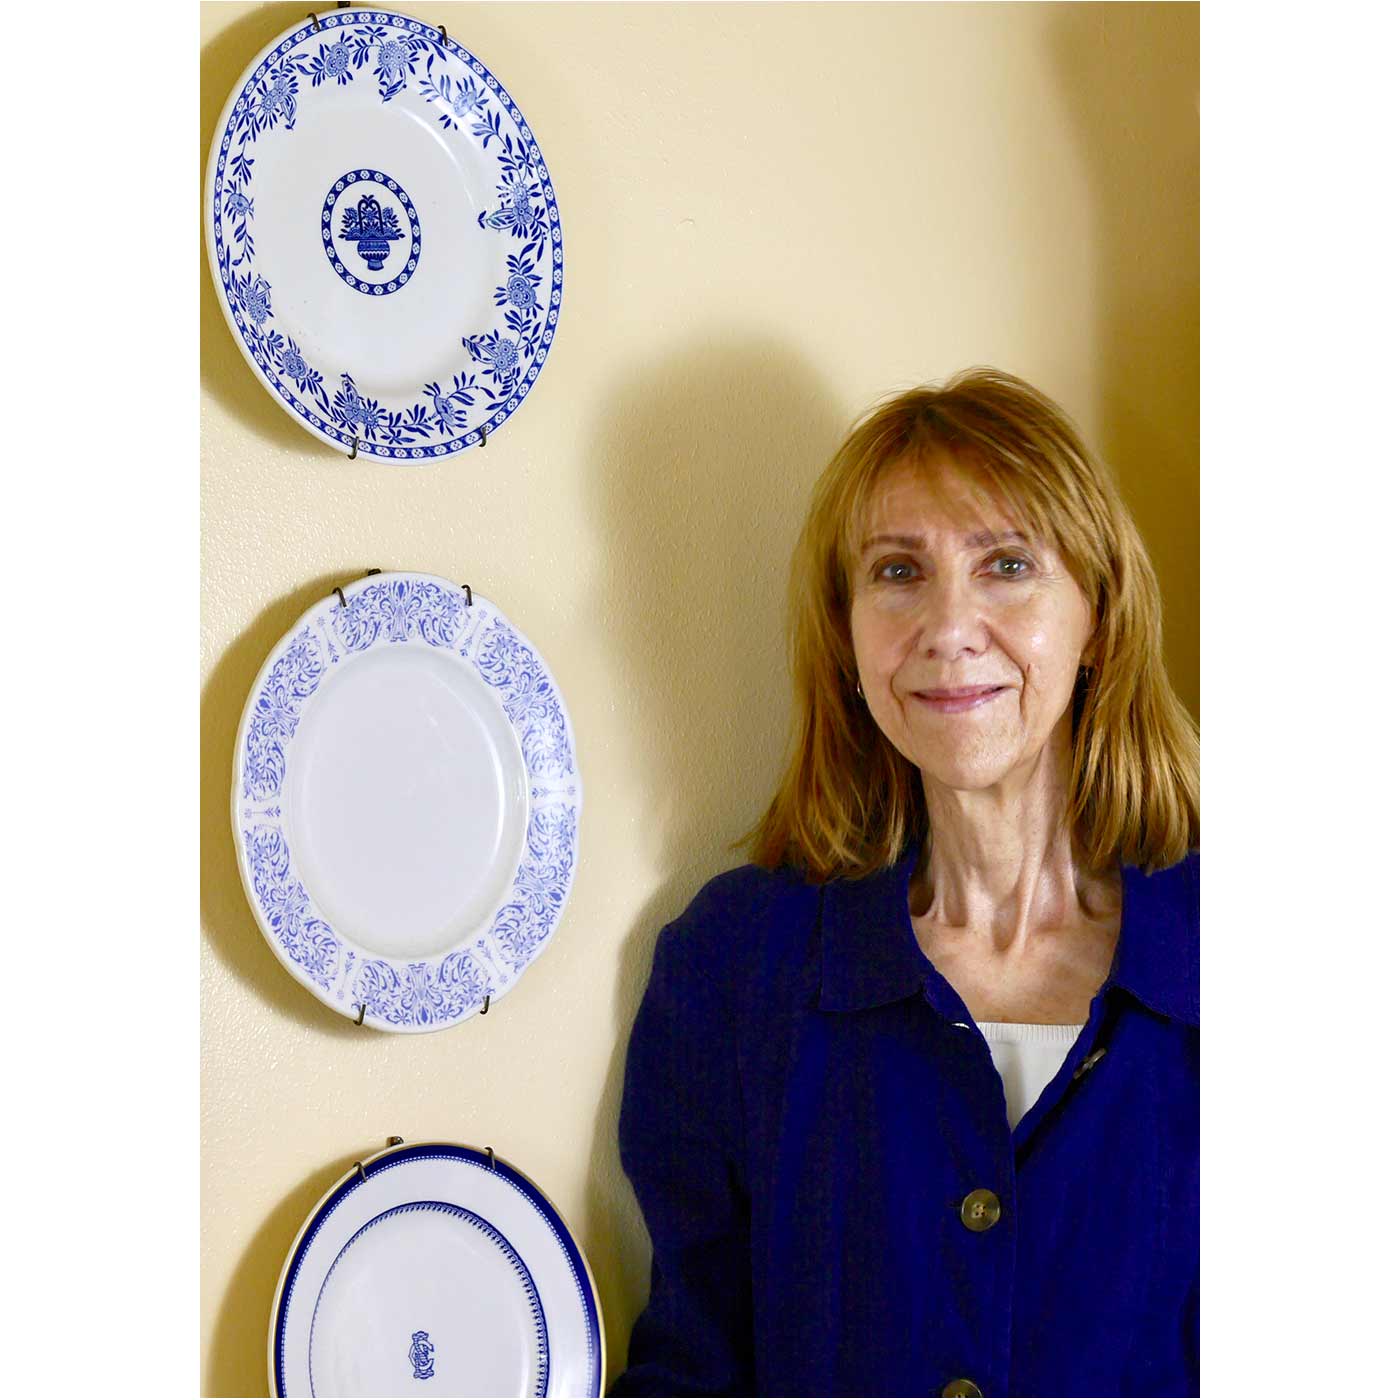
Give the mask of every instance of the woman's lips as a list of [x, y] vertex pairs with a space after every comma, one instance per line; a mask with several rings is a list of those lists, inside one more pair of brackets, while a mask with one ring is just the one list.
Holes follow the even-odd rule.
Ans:
[[939, 713], [958, 713], [976, 708], [989, 702], [1005, 691], [1007, 687], [998, 686], [946, 691], [913, 692], [914, 698], [927, 707]]

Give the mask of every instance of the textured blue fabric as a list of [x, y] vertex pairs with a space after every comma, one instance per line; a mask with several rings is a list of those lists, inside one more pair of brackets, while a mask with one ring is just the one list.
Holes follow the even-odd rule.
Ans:
[[[1012, 1133], [999, 1074], [965, 1004], [919, 949], [906, 909], [913, 852], [895, 868], [862, 880], [808, 886], [794, 875], [745, 867], [715, 878], [661, 935], [628, 1052], [620, 1131], [622, 1158], [653, 1240], [652, 1287], [613, 1395], [939, 1395], [951, 1379], [967, 1378], [987, 1396], [1193, 1396], [1199, 1394], [1199, 854], [1149, 877], [1124, 867], [1122, 926], [1112, 970], [1062, 1068]], [[1002, 1215], [979, 1233], [961, 1223], [960, 1204], [975, 1187], [996, 1192]], [[1106, 1053], [1076, 1078], [1074, 1073], [1098, 1047]]]

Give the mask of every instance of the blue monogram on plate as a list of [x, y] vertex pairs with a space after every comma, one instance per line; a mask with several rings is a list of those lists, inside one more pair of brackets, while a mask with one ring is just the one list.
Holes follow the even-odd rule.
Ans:
[[421, 1380], [432, 1378], [434, 1374], [433, 1366], [434, 1348], [426, 1331], [419, 1330], [412, 1333], [412, 1343], [409, 1353], [409, 1358], [414, 1368], [414, 1378]]

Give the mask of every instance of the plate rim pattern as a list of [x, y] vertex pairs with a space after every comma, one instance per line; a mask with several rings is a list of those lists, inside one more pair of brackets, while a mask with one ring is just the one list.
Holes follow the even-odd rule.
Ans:
[[[202, 193], [206, 251], [217, 301], [236, 344], [258, 381], [293, 419], [321, 442], [359, 458], [404, 465], [428, 465], [477, 446], [504, 426], [537, 381], [554, 338], [563, 294], [563, 238], [555, 188], [534, 133], [506, 88], [474, 54], [435, 27], [396, 10], [360, 7], [310, 14], [271, 40], [237, 79], [214, 128]], [[447, 381], [427, 384], [418, 398], [404, 405], [381, 404], [361, 393], [350, 366], [312, 366], [296, 342], [276, 327], [275, 292], [251, 262], [255, 249], [249, 225], [257, 213], [240, 187], [252, 178], [248, 149], [262, 134], [295, 129], [297, 104], [321, 86], [378, 79], [381, 103], [407, 98], [428, 101], [447, 130], [466, 131], [488, 150], [499, 141], [498, 163], [516, 178], [502, 181], [501, 208], [477, 221], [520, 244], [505, 256], [494, 302], [501, 313], [490, 327], [463, 334], [464, 367]], [[330, 72], [324, 38], [338, 34], [332, 47], [357, 28], [367, 33], [383, 32], [394, 47], [392, 59], [370, 69], [368, 52], [384, 46], [365, 39]], [[462, 71], [432, 73], [433, 61], [452, 58]], [[322, 52], [301, 54], [308, 40]]]
[[[258, 927], [285, 969], [328, 1008], [354, 1021], [364, 1005], [363, 1025], [394, 1032], [423, 1034], [459, 1024], [506, 993], [549, 944], [562, 918], [577, 869], [583, 793], [572, 726], [561, 692], [541, 654], [486, 596], [473, 590], [470, 606], [461, 587], [439, 576], [414, 571], [385, 571], [348, 583], [311, 606], [270, 650], [250, 688], [234, 745], [231, 797], [234, 843], [242, 886]], [[462, 942], [427, 958], [392, 958], [364, 949], [332, 926], [300, 879], [284, 826], [282, 794], [288, 752], [304, 709], [326, 678], [358, 654], [403, 645], [431, 647], [469, 667], [500, 706], [524, 758], [528, 800], [524, 848], [504, 902]]]
[[447, 1160], [493, 1172], [534, 1208], [566, 1258], [583, 1311], [587, 1338], [589, 1382], [587, 1395], [601, 1397], [607, 1347], [596, 1282], [587, 1260], [559, 1210], [534, 1180], [499, 1154], [461, 1143], [435, 1140], [411, 1144], [397, 1144], [365, 1157], [329, 1188], [303, 1222], [285, 1258], [274, 1295], [269, 1324], [268, 1350], [269, 1388], [274, 1397], [285, 1397], [285, 1330], [290, 1302], [305, 1255], [332, 1213], [352, 1194], [384, 1171], [412, 1161]]

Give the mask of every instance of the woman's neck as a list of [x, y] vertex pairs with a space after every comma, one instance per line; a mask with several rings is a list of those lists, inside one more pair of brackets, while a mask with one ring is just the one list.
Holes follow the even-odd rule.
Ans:
[[1064, 818], [1066, 795], [1059, 777], [1042, 773], [1017, 790], [1002, 788], [969, 792], [944, 789], [926, 775], [924, 783], [931, 833], [910, 883], [910, 912], [919, 924], [970, 935], [996, 952], [1010, 954], [1025, 950], [1039, 933], [1077, 928], [1113, 914], [1120, 897], [1118, 871], [1091, 872], [1081, 865]]

